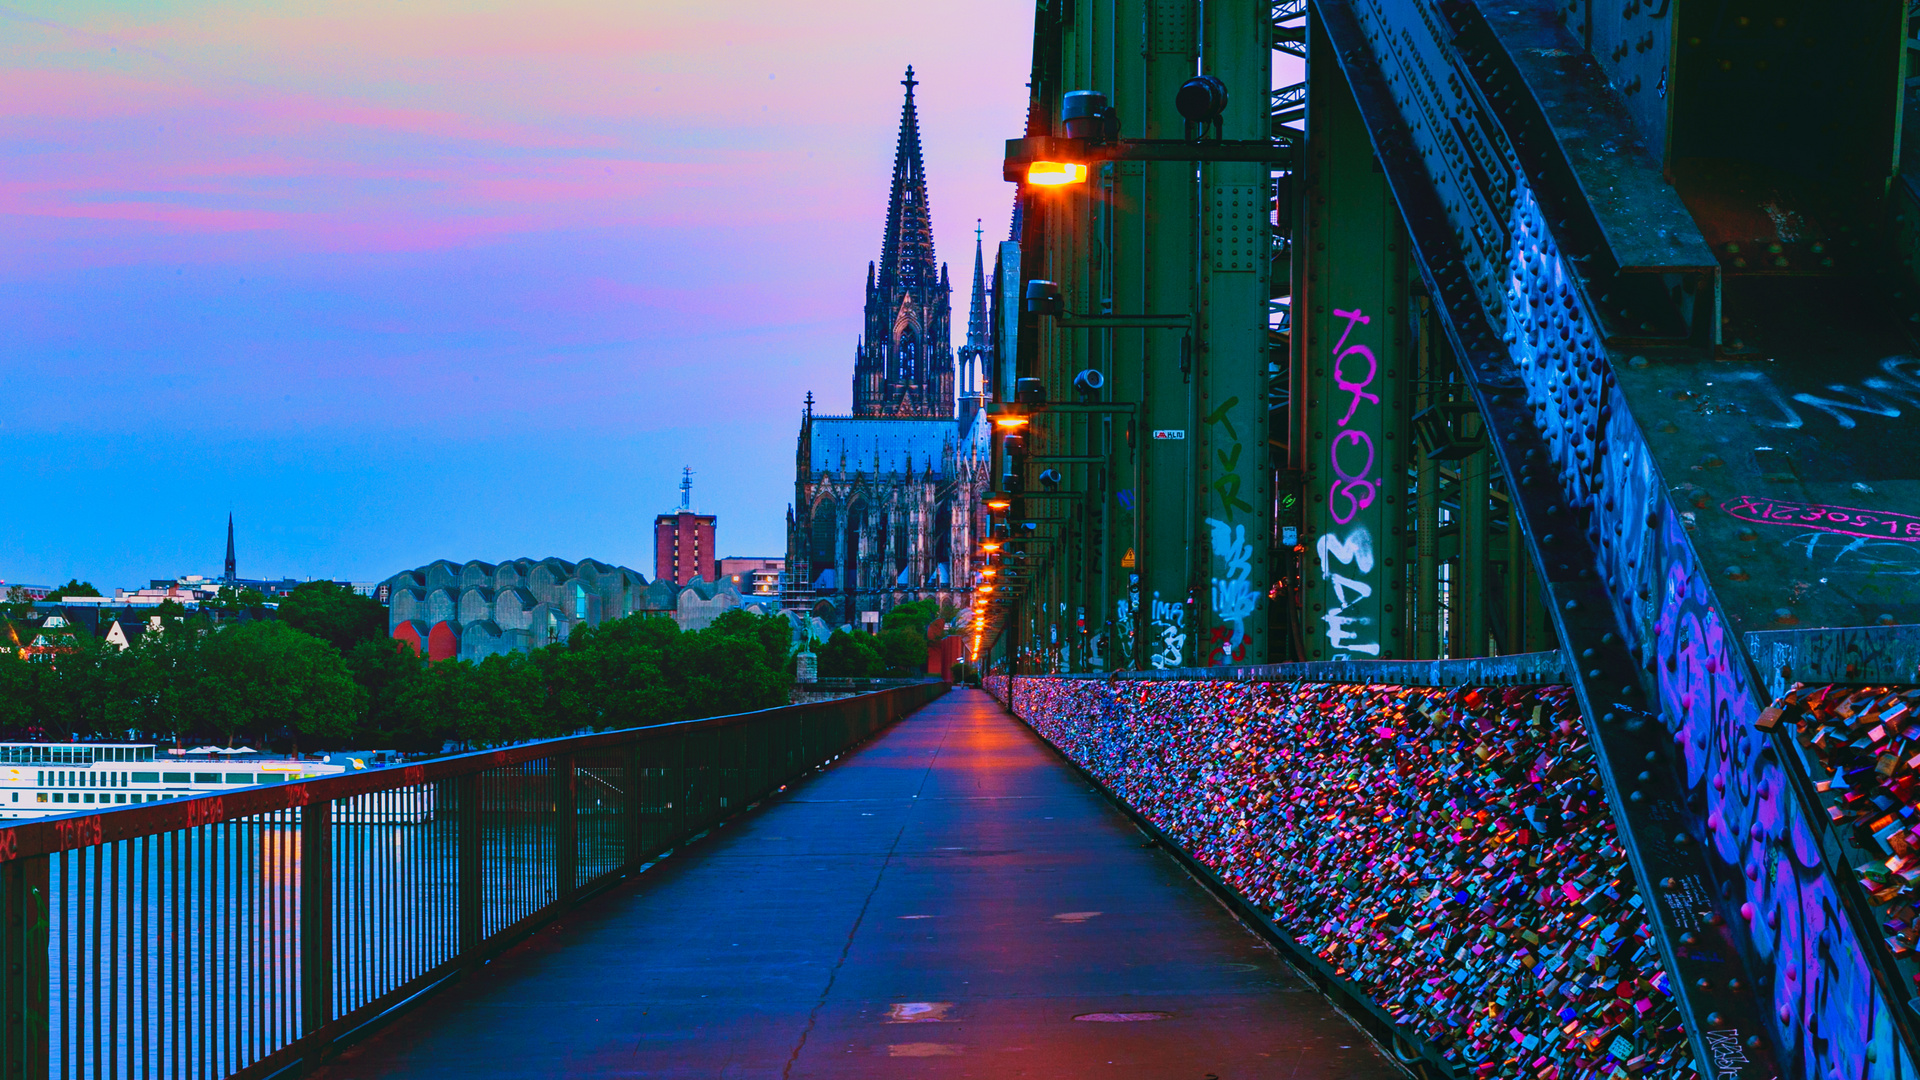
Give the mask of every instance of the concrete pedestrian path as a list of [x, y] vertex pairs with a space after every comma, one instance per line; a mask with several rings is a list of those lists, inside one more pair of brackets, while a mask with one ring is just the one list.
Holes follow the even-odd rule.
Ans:
[[957, 689], [829, 769], [596, 900], [350, 1050], [322, 1073], [333, 1078], [618, 1077], [903, 1077], [1368, 1080], [1405, 1075], [1098, 794], [984, 692]]

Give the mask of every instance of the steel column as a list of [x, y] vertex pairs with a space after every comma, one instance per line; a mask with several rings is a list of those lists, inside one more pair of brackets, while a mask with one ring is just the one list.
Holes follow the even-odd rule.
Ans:
[[1309, 137], [1300, 176], [1305, 182], [1305, 302], [1294, 302], [1295, 347], [1301, 350], [1295, 396], [1302, 414], [1306, 482], [1305, 659], [1404, 658], [1403, 572], [1394, 562], [1400, 551], [1406, 469], [1407, 262], [1404, 230], [1385, 179], [1376, 166], [1366, 129], [1316, 16], [1309, 33]]
[[[1494, 601], [1488, 554], [1489, 505], [1491, 497], [1489, 478], [1490, 454], [1485, 450], [1476, 450], [1461, 460], [1460, 499], [1462, 510], [1460, 524], [1462, 570], [1457, 588], [1461, 616], [1462, 636], [1455, 653], [1462, 657], [1488, 655], [1488, 606]], [[1462, 417], [1461, 422], [1471, 426], [1471, 433], [1475, 438], [1484, 430], [1477, 414]]]
[[[1211, 162], [1201, 165], [1200, 215], [1203, 256], [1199, 262], [1196, 348], [1197, 417], [1189, 436], [1198, 462], [1194, 477], [1197, 528], [1191, 542], [1205, 560], [1196, 568], [1198, 659], [1202, 664], [1266, 662], [1268, 650], [1264, 603], [1271, 580], [1268, 568], [1272, 529], [1266, 419], [1271, 191], [1265, 162]], [[1270, 139], [1271, 21], [1269, 0], [1209, 0], [1204, 6], [1204, 67], [1227, 85], [1230, 104], [1222, 119], [1222, 136], [1230, 140]]]

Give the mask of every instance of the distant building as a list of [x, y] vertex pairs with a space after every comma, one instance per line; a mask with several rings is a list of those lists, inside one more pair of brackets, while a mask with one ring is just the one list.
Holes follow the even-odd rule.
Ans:
[[781, 597], [785, 559], [776, 557], [736, 557], [724, 557], [719, 560], [717, 580], [731, 582], [744, 596]]
[[42, 600], [54, 590], [54, 586], [24, 584], [18, 583], [10, 583], [0, 580], [0, 598], [5, 598], [15, 589], [19, 589], [26, 599], [32, 601]]
[[457, 658], [477, 661], [489, 655], [535, 648], [566, 640], [575, 628], [648, 610], [671, 615], [675, 598], [671, 590], [654, 590], [639, 572], [589, 559], [573, 562], [555, 558], [537, 560], [522, 558], [499, 563], [438, 561], [393, 576], [375, 587], [388, 593], [390, 634], [433, 660]]
[[726, 611], [737, 608], [761, 615], [771, 615], [780, 612], [775, 597], [743, 596], [730, 579], [723, 578], [716, 582], [697, 581], [676, 590], [672, 615], [682, 631], [697, 631], [705, 628]]
[[697, 579], [715, 582], [721, 575], [717, 567], [716, 516], [695, 514], [691, 508], [691, 468], [683, 469], [680, 506], [676, 511], [659, 515], [654, 519], [655, 563], [655, 579], [683, 586]]

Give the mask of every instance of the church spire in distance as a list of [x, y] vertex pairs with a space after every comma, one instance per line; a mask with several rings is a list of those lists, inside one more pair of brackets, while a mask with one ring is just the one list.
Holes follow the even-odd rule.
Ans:
[[934, 249], [914, 91], [918, 83], [910, 65], [902, 82], [906, 89], [900, 124], [885, 233], [879, 269], [879, 286], [884, 290], [900, 285], [910, 288], [937, 282]]
[[229, 583], [237, 580], [237, 569], [234, 534], [234, 525], [233, 516], [230, 511], [228, 527], [224, 568], [224, 577]]
[[936, 263], [914, 90], [919, 85], [910, 66], [902, 83], [905, 90], [881, 256], [876, 267], [870, 263], [862, 337], [853, 377], [853, 415], [953, 419], [955, 402], [955, 359], [951, 321], [951, 290], [946, 268]]
[[991, 348], [991, 333], [988, 318], [983, 256], [983, 229], [978, 218], [976, 224], [976, 249], [972, 283], [972, 291], [966, 340], [961, 352], [963, 392], [979, 392], [986, 375], [985, 367]]

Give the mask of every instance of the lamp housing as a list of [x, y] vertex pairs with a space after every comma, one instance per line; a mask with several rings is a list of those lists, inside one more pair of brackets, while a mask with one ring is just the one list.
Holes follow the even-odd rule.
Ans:
[[1180, 86], [1175, 95], [1175, 107], [1182, 117], [1189, 122], [1205, 125], [1212, 123], [1220, 118], [1229, 102], [1227, 88], [1223, 81], [1211, 75], [1201, 75], [1188, 80]]
[[1034, 279], [1027, 282], [1025, 293], [1026, 307], [1030, 313], [1045, 315], [1058, 316], [1064, 313], [1064, 301], [1062, 293], [1056, 282], [1039, 279]]
[[1073, 387], [1083, 403], [1093, 400], [1104, 386], [1106, 381], [1102, 373], [1096, 369], [1090, 368], [1081, 371], [1074, 377]]
[[1105, 139], [1110, 137], [1108, 131], [1110, 120], [1117, 119], [1116, 111], [1110, 106], [1104, 93], [1091, 90], [1068, 91], [1063, 97], [1061, 118], [1068, 137], [1078, 139]]

